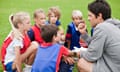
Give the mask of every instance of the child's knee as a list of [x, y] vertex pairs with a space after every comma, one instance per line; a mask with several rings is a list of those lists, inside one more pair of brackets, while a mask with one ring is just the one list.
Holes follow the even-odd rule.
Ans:
[[37, 49], [39, 45], [36, 41], [32, 41], [30, 46], [31, 46], [32, 49], [37, 50]]

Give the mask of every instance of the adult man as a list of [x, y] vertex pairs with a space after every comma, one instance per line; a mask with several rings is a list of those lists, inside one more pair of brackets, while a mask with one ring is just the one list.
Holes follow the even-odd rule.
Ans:
[[89, 20], [92, 27], [93, 29], [94, 27], [94, 32], [92, 37], [89, 37], [85, 31], [86, 27], [85, 24], [80, 24], [79, 26], [79, 30], [82, 34], [82, 38], [88, 43], [88, 49], [85, 51], [80, 51], [80, 60], [78, 62], [78, 70], [81, 72], [119, 72], [120, 70], [120, 39], [120, 21], [116, 20], [111, 18], [111, 9], [109, 5], [106, 1], [102, 0], [96, 0], [88, 5], [88, 11], [89, 9], [88, 16], [88, 20]]

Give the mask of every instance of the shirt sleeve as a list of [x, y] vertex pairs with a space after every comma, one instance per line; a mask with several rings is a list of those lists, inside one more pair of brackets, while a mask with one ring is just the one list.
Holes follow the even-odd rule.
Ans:
[[71, 40], [72, 35], [72, 31], [70, 26], [68, 24], [68, 27], [66, 35], [66, 40]]
[[89, 44], [91, 40], [91, 38], [88, 34], [88, 33], [81, 35], [81, 38], [85, 40], [85, 41], [89, 46]]
[[23, 48], [23, 43], [22, 39], [18, 39], [14, 38], [13, 41], [13, 46], [14, 48], [18, 46], [21, 48]]
[[107, 36], [103, 30], [99, 28], [96, 28], [94, 32], [94, 34], [88, 47], [88, 50], [84, 52], [80, 52], [81, 57], [82, 57], [88, 61], [94, 62], [95, 61], [99, 59], [102, 55], [105, 42]]
[[34, 41], [34, 33], [32, 29], [30, 29], [27, 33], [31, 41]]
[[63, 46], [61, 46], [60, 52], [62, 52], [62, 55], [68, 56], [69, 55], [69, 51], [68, 48], [67, 48]]

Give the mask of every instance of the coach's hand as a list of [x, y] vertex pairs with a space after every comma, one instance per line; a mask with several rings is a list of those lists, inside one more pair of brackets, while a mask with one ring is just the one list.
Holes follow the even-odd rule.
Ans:
[[87, 27], [84, 21], [83, 21], [78, 25], [78, 29], [80, 33], [85, 34], [86, 32]]

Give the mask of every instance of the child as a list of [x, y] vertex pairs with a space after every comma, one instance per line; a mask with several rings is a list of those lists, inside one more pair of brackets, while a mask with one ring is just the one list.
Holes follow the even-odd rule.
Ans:
[[61, 44], [64, 44], [65, 40], [65, 37], [63, 27], [62, 29], [61, 24], [59, 20], [61, 15], [60, 10], [58, 7], [50, 7], [48, 13], [48, 19], [47, 24], [52, 24], [56, 25], [59, 29], [59, 32], [61, 36], [59, 42], [57, 43]]
[[51, 25], [44, 25], [41, 29], [41, 35], [43, 39], [45, 42], [40, 45], [38, 49], [36, 57], [32, 67], [32, 72], [58, 72], [59, 68], [59, 65], [62, 55], [69, 56], [73, 56], [75, 53], [72, 52], [68, 50], [68, 49], [61, 45], [57, 43], [59, 40], [59, 36], [58, 29], [55, 25], [49, 24]]
[[73, 10], [72, 15], [72, 20], [73, 20], [68, 26], [66, 37], [67, 46], [70, 50], [74, 50], [73, 49], [74, 46], [80, 48], [81, 47], [79, 43], [80, 37], [80, 31], [79, 33], [77, 26], [78, 28], [78, 26], [82, 20], [82, 13], [78, 10]]
[[[75, 49], [73, 48], [76, 47], [80, 48], [81, 46], [79, 42], [80, 40], [80, 34], [81, 36], [80, 31], [79, 33], [77, 26], [78, 28], [78, 26], [82, 21], [82, 14], [80, 10], [73, 10], [72, 15], [72, 21], [68, 26], [66, 37], [66, 39], [65, 46], [69, 48], [71, 50]], [[66, 65], [63, 61], [63, 66], [69, 66], [66, 68], [70, 68], [68, 69], [63, 69], [65, 70], [69, 70], [65, 72], [72, 72], [73, 66], [74, 65], [68, 65], [70, 66]]]
[[49, 7], [48, 16], [48, 20], [46, 24], [55, 24], [56, 26], [60, 26], [61, 24], [59, 20], [61, 15], [60, 11], [58, 7], [51, 7], [50, 9]]
[[[15, 14], [9, 17], [11, 18], [9, 18], [12, 28], [12, 30], [8, 36], [5, 40], [2, 46], [2, 52], [1, 50], [2, 56], [2, 64], [4, 68], [5, 71], [10, 72], [22, 72], [22, 64], [25, 60], [26, 61], [27, 58], [31, 56], [30, 55], [34, 53], [34, 52], [37, 48], [38, 44], [35, 42], [30, 43], [30, 41], [27, 35], [27, 32], [30, 28], [30, 17], [28, 13], [24, 12], [19, 12]], [[33, 61], [30, 60], [27, 61], [31, 61], [27, 63], [31, 64], [29, 63]]]
[[59, 29], [58, 34], [59, 32], [60, 37], [58, 43], [62, 45], [64, 45], [65, 41], [65, 37], [64, 30], [63, 29]]
[[[65, 40], [65, 36], [63, 28], [62, 29], [61, 24], [59, 20], [61, 15], [60, 11], [58, 7], [51, 7], [50, 9], [49, 7], [48, 16], [48, 20], [47, 24], [52, 24], [56, 25], [59, 29], [59, 32], [61, 36], [59, 42], [58, 40], [58, 44], [60, 44], [64, 45]], [[65, 56], [61, 59], [59, 72], [64, 72], [66, 70], [63, 70], [63, 68], [62, 64], [61, 64], [63, 60], [66, 60], [63, 58], [67, 58]], [[73, 62], [74, 62], [72, 58], [70, 58]]]
[[41, 26], [45, 25], [46, 17], [45, 12], [41, 9], [37, 9], [36, 11], [35, 9], [34, 16], [34, 20], [35, 24], [28, 32], [29, 38], [30, 36], [31, 41], [37, 41], [40, 45], [43, 41], [43, 39], [41, 37]]

